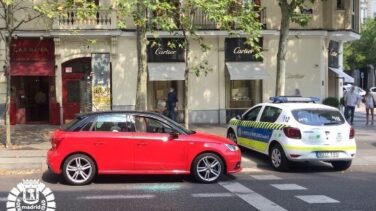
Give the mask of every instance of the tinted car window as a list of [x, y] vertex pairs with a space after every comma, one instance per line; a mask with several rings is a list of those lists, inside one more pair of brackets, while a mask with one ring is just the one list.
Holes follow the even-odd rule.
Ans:
[[278, 118], [282, 110], [278, 108], [269, 106], [266, 106], [263, 111], [260, 121], [265, 122], [275, 122]]
[[345, 121], [343, 117], [339, 111], [334, 110], [314, 109], [300, 109], [298, 110], [293, 110], [292, 113], [294, 118], [300, 123], [308, 125], [336, 125], [343, 124]]
[[61, 125], [61, 130], [63, 131], [67, 131], [74, 126], [79, 122], [85, 118], [86, 117], [82, 117], [80, 116], [67, 123], [62, 126]]
[[254, 108], [248, 112], [243, 116], [243, 120], [250, 121], [256, 121], [258, 114], [260, 111], [262, 107], [261, 106], [257, 106], [259, 107]]
[[92, 128], [93, 131], [97, 131], [126, 132], [133, 132], [135, 131], [130, 116], [125, 114], [105, 114], [107, 115], [102, 115], [98, 116], [94, 125]]
[[134, 122], [136, 132], [140, 132], [157, 133], [169, 133], [173, 131], [173, 129], [167, 125], [155, 119], [147, 117], [141, 116], [136, 116], [135, 119], [135, 124]]

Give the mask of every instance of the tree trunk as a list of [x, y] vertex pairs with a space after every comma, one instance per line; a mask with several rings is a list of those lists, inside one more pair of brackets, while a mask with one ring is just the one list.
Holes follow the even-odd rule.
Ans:
[[[141, 111], [146, 111], [147, 109], [147, 72], [146, 47], [147, 41], [146, 34], [146, 30], [145, 26], [137, 26], [137, 50], [138, 66], [137, 81], [136, 102], [135, 109]], [[137, 5], [137, 9], [140, 15], [146, 18], [145, 7], [141, 1]]]
[[6, 146], [8, 149], [11, 145], [11, 135], [10, 116], [11, 96], [11, 77], [10, 70], [11, 72], [10, 59], [10, 52], [11, 34], [5, 41], [5, 49], [6, 57], [5, 62], [6, 86], [6, 110], [5, 117], [6, 137]]
[[185, 41], [185, 69], [184, 78], [185, 76], [184, 85], [184, 124], [187, 129], [189, 129], [189, 112], [188, 108], [189, 92], [188, 85], [189, 87], [189, 59], [190, 43], [188, 39], [187, 34], [183, 32], [184, 33]]
[[277, 61], [276, 88], [275, 95], [277, 96], [281, 96], [285, 95], [285, 88], [286, 66], [286, 57], [288, 40], [290, 19], [289, 8], [289, 6], [287, 0], [280, 0], [281, 16], [282, 14], [281, 21], [280, 36], [277, 57]]

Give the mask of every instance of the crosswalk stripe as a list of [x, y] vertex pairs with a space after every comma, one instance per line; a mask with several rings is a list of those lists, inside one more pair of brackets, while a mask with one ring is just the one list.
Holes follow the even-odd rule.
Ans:
[[336, 200], [331, 198], [324, 195], [297, 195], [299, 196], [294, 196], [310, 204], [327, 203], [338, 203], [340, 202]]
[[243, 173], [256, 172], [262, 172], [263, 170], [262, 169], [254, 168], [243, 168], [241, 172]]
[[306, 188], [298, 185], [296, 184], [272, 184], [270, 185], [280, 190], [306, 190]]
[[252, 175], [250, 176], [257, 180], [281, 180], [281, 178], [274, 175]]
[[249, 204], [259, 210], [264, 211], [285, 211], [286, 209], [273, 202], [261, 195], [257, 193], [243, 185], [237, 182], [220, 182], [219, 184], [226, 189], [235, 194]]
[[146, 194], [140, 194], [136, 195], [99, 195], [85, 196], [79, 197], [76, 199], [92, 200], [109, 199], [148, 199], [156, 197], [154, 196], [156, 195]]
[[191, 194], [192, 197], [196, 197], [197, 198], [201, 197], [203, 198], [218, 197], [231, 197], [235, 196], [234, 194], [230, 193], [198, 193], [194, 194]]

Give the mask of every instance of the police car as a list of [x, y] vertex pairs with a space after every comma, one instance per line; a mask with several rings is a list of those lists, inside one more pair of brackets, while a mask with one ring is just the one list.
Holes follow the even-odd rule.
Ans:
[[315, 160], [329, 162], [336, 170], [345, 170], [349, 168], [356, 153], [355, 133], [353, 128], [349, 125], [342, 114], [338, 109], [317, 103], [320, 99], [316, 98], [290, 97], [273, 97], [271, 103], [263, 103], [255, 105], [240, 116], [235, 117], [230, 120], [227, 132], [227, 137], [239, 145], [264, 154], [269, 156], [271, 164], [276, 170], [285, 171], [289, 169], [291, 161], [310, 161]]

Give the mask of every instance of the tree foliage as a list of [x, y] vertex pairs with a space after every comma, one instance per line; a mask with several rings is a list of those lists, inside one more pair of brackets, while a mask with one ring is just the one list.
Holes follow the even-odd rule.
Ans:
[[369, 64], [376, 66], [376, 19], [370, 19], [362, 26], [361, 35], [361, 39], [350, 42], [344, 44], [344, 70], [352, 70], [360, 68], [365, 67]]

